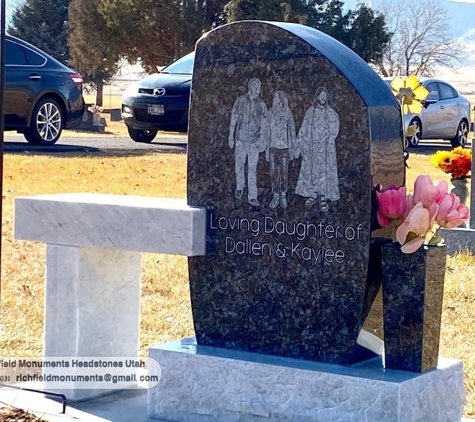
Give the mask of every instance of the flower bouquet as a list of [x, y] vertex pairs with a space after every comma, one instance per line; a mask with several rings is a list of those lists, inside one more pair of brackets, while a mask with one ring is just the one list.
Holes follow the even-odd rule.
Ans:
[[93, 114], [93, 115], [97, 115], [101, 113], [103, 111], [103, 107], [95, 105], [90, 105], [87, 110]]
[[458, 226], [469, 220], [469, 210], [460, 200], [458, 196], [450, 192], [448, 183], [444, 181], [434, 183], [428, 175], [421, 175], [415, 181], [413, 194], [407, 194], [405, 187], [397, 187], [392, 185], [384, 188], [380, 185], [376, 186], [376, 197], [378, 206], [377, 215], [378, 222], [384, 228], [394, 222], [396, 229], [395, 236], [401, 247], [401, 251], [407, 254], [415, 252], [424, 244], [431, 245], [439, 245], [444, 241], [437, 233], [438, 227], [453, 228]]
[[87, 110], [91, 113], [92, 113], [92, 122], [93, 126], [98, 126], [100, 125], [101, 115], [102, 110], [103, 112], [103, 107], [96, 105], [90, 105]]
[[467, 179], [471, 170], [472, 157], [471, 156], [471, 151], [462, 147], [458, 147], [450, 151], [438, 151], [432, 156], [430, 161], [435, 167], [441, 169], [445, 174], [450, 174], [452, 179]]

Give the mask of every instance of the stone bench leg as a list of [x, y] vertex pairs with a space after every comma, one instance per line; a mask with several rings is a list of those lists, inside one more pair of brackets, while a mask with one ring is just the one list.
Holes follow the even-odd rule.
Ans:
[[[47, 248], [44, 336], [44, 356], [51, 357], [137, 357], [139, 352], [140, 299], [141, 297], [141, 253], [107, 249], [52, 245], [48, 243]], [[61, 391], [69, 398], [75, 400], [96, 395], [104, 394], [104, 390], [86, 390], [78, 389]]]

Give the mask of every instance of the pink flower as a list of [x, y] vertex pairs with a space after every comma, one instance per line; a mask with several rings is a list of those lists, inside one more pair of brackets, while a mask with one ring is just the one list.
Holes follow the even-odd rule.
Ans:
[[[438, 186], [434, 185], [430, 177], [425, 175], [421, 175], [416, 179], [414, 187], [414, 203], [416, 204], [422, 201], [423, 207], [430, 207], [431, 204], [440, 200], [442, 195], [440, 190]], [[440, 187], [443, 188], [443, 185]]]
[[440, 181], [436, 185], [439, 191], [439, 196], [436, 201], [439, 205], [449, 190], [448, 187], [449, 189], [448, 183], [444, 181]]
[[427, 234], [432, 228], [439, 208], [438, 204], [434, 203], [426, 209], [420, 201], [412, 209], [407, 216], [402, 224], [398, 228], [396, 232], [396, 239], [402, 246], [401, 250], [405, 253], [413, 253], [423, 245]]
[[440, 202], [439, 207], [438, 213], [436, 217], [437, 223], [442, 226], [443, 222], [445, 221], [446, 217], [449, 213], [455, 209], [457, 209], [460, 204], [460, 199], [457, 195], [453, 194], [445, 193]]
[[460, 204], [460, 200], [457, 196], [458, 201], [458, 205], [456, 208], [454, 207], [450, 210], [442, 221], [438, 222], [440, 226], [447, 228], [454, 228], [459, 226], [463, 223], [467, 221], [469, 217], [469, 209], [464, 204]]
[[397, 187], [392, 185], [381, 191], [376, 191], [376, 195], [378, 203], [378, 207], [377, 216], [379, 224], [383, 227], [385, 227], [393, 220], [399, 219], [404, 216], [407, 210], [407, 206], [406, 191], [405, 187]]
[[376, 188], [376, 197], [378, 205], [377, 218], [381, 226], [385, 227], [393, 220], [403, 221], [397, 226], [396, 235], [397, 241], [402, 245], [401, 250], [405, 253], [412, 253], [419, 249], [426, 241], [426, 236], [431, 238], [430, 244], [435, 244], [440, 241], [440, 237], [435, 235], [438, 230], [434, 228], [436, 221], [438, 226], [448, 228], [457, 227], [469, 219], [469, 210], [465, 205], [460, 203], [460, 197], [448, 191], [449, 185], [445, 182], [434, 183], [428, 175], [420, 175], [415, 182], [413, 195], [407, 194], [405, 187], [390, 186], [383, 190], [379, 184]]

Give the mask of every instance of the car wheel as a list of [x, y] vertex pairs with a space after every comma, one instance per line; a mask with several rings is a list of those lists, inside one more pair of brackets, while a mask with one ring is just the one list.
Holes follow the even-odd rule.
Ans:
[[30, 126], [25, 130], [24, 135], [28, 143], [35, 145], [40, 145], [47, 146], [54, 145], [59, 139], [61, 135], [63, 127], [63, 116], [61, 108], [57, 102], [53, 99], [45, 98], [38, 102], [33, 111]]
[[469, 130], [468, 123], [466, 120], [462, 120], [459, 124], [458, 128], [457, 129], [456, 136], [452, 139], [451, 140], [451, 145], [454, 147], [458, 147], [460, 146], [465, 147], [468, 141], [468, 136]]
[[417, 119], [412, 119], [409, 125], [409, 126], [414, 125], [415, 125], [415, 132], [410, 136], [406, 137], [407, 145], [410, 147], [415, 147], [418, 145], [422, 135], [421, 122]]
[[151, 143], [155, 138], [158, 131], [156, 130], [140, 130], [127, 127], [129, 135], [133, 141], [141, 143]]

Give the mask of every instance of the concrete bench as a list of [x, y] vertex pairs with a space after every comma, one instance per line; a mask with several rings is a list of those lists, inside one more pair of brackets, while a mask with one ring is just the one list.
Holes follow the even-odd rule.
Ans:
[[[55, 357], [108, 356], [113, 357], [138, 356], [141, 289], [141, 252], [147, 252], [191, 256], [204, 255], [206, 250], [206, 208], [188, 207], [185, 199], [173, 199], [78, 193], [24, 197], [15, 197], [15, 215], [14, 234], [16, 239], [43, 242], [47, 244], [46, 255], [45, 317], [44, 326], [44, 357]], [[83, 390], [74, 390], [68, 396], [72, 399], [80, 399], [87, 393]]]

